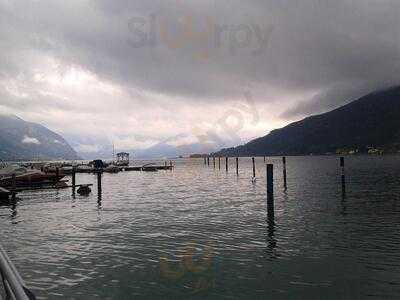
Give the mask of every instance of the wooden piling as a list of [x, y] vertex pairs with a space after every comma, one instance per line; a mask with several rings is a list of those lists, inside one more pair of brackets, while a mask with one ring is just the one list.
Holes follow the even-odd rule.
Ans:
[[55, 176], [56, 174], [54, 182], [56, 189], [58, 189], [58, 183], [60, 179], [60, 174], [59, 167], [56, 167], [55, 171], [55, 173], [56, 171]]
[[273, 189], [274, 191], [273, 183], [274, 179], [273, 172], [273, 164], [267, 164], [266, 168], [267, 174], [267, 193], [273, 195]]
[[236, 157], [236, 171], [237, 177], [239, 174], [239, 159], [240, 158]]
[[102, 172], [103, 171], [99, 170], [97, 172], [97, 179], [98, 195], [98, 199], [101, 200], [102, 196]]
[[340, 157], [340, 161], [341, 175], [341, 184], [342, 192], [342, 196], [345, 197], [346, 192], [346, 188], [345, 171], [345, 166], [344, 157]]
[[226, 171], [228, 174], [229, 166], [229, 159], [230, 158], [226, 157]]
[[12, 203], [15, 203], [16, 199], [16, 174], [12, 174], [12, 191], [11, 189], [12, 195], [11, 193], [12, 197]]
[[72, 169], [72, 194], [75, 195], [76, 185], [76, 169], [74, 166]]
[[282, 158], [283, 166], [283, 173], [284, 185], [284, 189], [287, 190], [287, 178], [286, 163], [286, 157], [284, 157]]
[[207, 165], [210, 166], [210, 158], [211, 157], [207, 156]]
[[220, 171], [221, 169], [221, 157], [218, 157], [218, 165]]
[[255, 160], [254, 156], [253, 158], [252, 156], [252, 164], [253, 176], [253, 180], [256, 176], [255, 161]]
[[208, 164], [207, 163], [207, 159], [208, 158], [204, 157], [204, 165]]
[[274, 188], [273, 183], [274, 179], [273, 174], [273, 164], [267, 164], [266, 166], [267, 188], [267, 199], [268, 211], [269, 213], [274, 211]]
[[216, 167], [215, 156], [213, 156], [213, 167], [215, 170]]
[[263, 158], [264, 160], [264, 164], [266, 161], [266, 156], [264, 156]]

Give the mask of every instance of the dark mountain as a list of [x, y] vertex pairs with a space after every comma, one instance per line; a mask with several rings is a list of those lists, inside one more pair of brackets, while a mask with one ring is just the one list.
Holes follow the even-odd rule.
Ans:
[[76, 153], [61, 136], [38, 124], [27, 122], [15, 116], [0, 114], [0, 160], [20, 160], [43, 159], [77, 159], [79, 158]]
[[235, 156], [286, 155], [300, 155], [333, 153], [358, 149], [361, 152], [367, 152], [370, 147], [379, 148], [387, 152], [398, 152], [400, 148], [400, 86], [386, 90], [372, 93], [346, 105], [324, 114], [309, 117], [303, 120], [291, 124], [283, 128], [275, 130], [263, 137], [254, 140], [244, 145], [233, 148], [220, 150], [217, 155]]

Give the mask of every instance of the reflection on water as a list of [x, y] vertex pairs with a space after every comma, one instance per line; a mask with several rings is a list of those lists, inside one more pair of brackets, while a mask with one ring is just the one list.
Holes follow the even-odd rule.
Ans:
[[253, 174], [251, 158], [240, 158], [240, 176], [236, 175], [235, 159], [230, 160], [229, 174], [225, 172], [225, 159], [216, 168], [205, 166], [202, 159], [176, 161], [176, 170], [153, 173], [128, 172], [102, 175], [102, 196], [97, 193], [97, 175], [77, 174], [77, 184], [94, 183], [93, 193], [88, 197], [71, 196], [72, 190], [40, 191], [20, 194], [17, 204], [0, 208], [1, 241], [30, 286], [41, 298], [110, 298], [114, 299], [143, 298], [175, 299], [179, 298], [210, 299], [229, 298], [322, 298], [326, 299], [375, 297], [376, 298], [400, 297], [399, 217], [400, 171], [400, 157], [355, 157], [346, 158], [346, 188], [344, 193], [341, 184], [341, 171], [337, 157], [287, 157], [287, 190], [284, 188], [282, 158], [267, 158], [266, 162], [274, 164], [274, 194], [267, 196], [264, 158], [256, 159], [256, 182], [252, 181]]

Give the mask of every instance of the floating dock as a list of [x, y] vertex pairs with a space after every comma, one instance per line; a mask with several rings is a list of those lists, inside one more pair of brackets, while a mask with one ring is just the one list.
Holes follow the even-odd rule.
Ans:
[[[149, 165], [147, 166], [121, 166], [117, 168], [119, 168], [119, 172], [124, 171], [145, 171], [149, 172], [150, 171], [169, 170], [173, 170], [174, 166], [168, 165]], [[74, 173], [97, 173], [100, 171], [104, 173], [117, 173], [114, 169], [109, 171], [108, 172], [107, 168], [102, 169], [90, 168], [76, 168]], [[72, 170], [67, 172], [65, 171], [61, 171], [66, 175], [68, 175], [72, 173]]]
[[[139, 166], [126, 165], [122, 166], [114, 165], [105, 165], [97, 168], [93, 165], [88, 164], [75, 167], [59, 166], [56, 165], [44, 168], [42, 165], [41, 171], [48, 174], [54, 173], [55, 180], [45, 180], [38, 182], [32, 182], [31, 180], [17, 181], [14, 174], [8, 183], [0, 185], [0, 202], [8, 204], [11, 197], [15, 202], [15, 194], [23, 191], [46, 190], [55, 190], [68, 188], [72, 188], [72, 194], [75, 195], [76, 189], [85, 189], [88, 191], [80, 193], [78, 190], [78, 194], [89, 194], [91, 191], [92, 184], [76, 184], [76, 174], [81, 173], [97, 174], [98, 195], [101, 202], [101, 178], [103, 173], [115, 173], [131, 171], [146, 172], [156, 172], [162, 170], [168, 170], [172, 171], [174, 168], [172, 161], [168, 164], [166, 161], [163, 165], [160, 164], [150, 163]], [[71, 186], [67, 180], [60, 180], [67, 175], [72, 175]]]
[[123, 171], [150, 171], [167, 170], [173, 170], [173, 166], [129, 166], [125, 167], [120, 167], [120, 170]]

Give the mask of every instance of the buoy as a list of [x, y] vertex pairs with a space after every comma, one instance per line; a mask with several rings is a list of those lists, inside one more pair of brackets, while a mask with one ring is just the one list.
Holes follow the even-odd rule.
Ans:
[[77, 193], [80, 195], [85, 196], [90, 194], [91, 193], [91, 189], [90, 189], [89, 185], [82, 185], [78, 188]]

